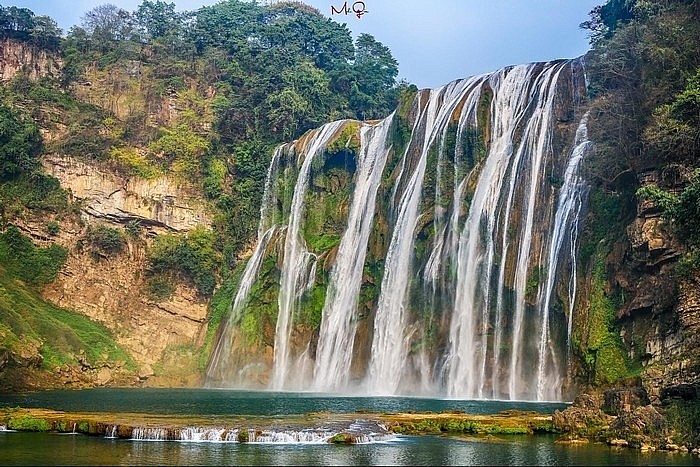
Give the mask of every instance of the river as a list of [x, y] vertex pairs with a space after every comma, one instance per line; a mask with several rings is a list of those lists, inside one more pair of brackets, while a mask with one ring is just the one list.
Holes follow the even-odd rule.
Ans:
[[[51, 433], [33, 433], [0, 431], [0, 464], [7, 465], [332, 465], [476, 465], [491, 464], [524, 465], [693, 465], [699, 463], [695, 456], [661, 452], [645, 453], [635, 450], [593, 444], [572, 446], [555, 443], [556, 437], [549, 435], [448, 438], [437, 436], [396, 436], [390, 439], [358, 445], [333, 445], [325, 443], [267, 443], [143, 441]], [[452, 411], [461, 410], [471, 413], [492, 413], [513, 409], [548, 413], [565, 408], [567, 404], [500, 401], [474, 401], [395, 397], [346, 397], [309, 393], [291, 393], [193, 389], [95, 389], [78, 391], [52, 391], [0, 395], [0, 407], [38, 407], [64, 411], [101, 412], [127, 412], [212, 418], [218, 420], [243, 416], [282, 420], [286, 417], [313, 412], [329, 412], [343, 414], [358, 412]]]

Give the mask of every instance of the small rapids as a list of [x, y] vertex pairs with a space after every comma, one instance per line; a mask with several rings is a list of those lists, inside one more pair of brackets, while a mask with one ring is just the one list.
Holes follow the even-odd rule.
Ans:
[[[290, 428], [279, 427], [249, 428], [185, 426], [186, 427], [156, 427], [144, 426], [134, 427], [129, 438], [133, 441], [169, 441], [192, 442], [229, 443], [271, 444], [368, 444], [394, 440], [395, 436], [380, 423], [370, 420], [354, 420], [350, 422], [332, 422], [322, 426], [303, 428], [298, 427]], [[105, 438], [114, 439], [119, 438], [119, 426], [110, 424], [105, 430]]]

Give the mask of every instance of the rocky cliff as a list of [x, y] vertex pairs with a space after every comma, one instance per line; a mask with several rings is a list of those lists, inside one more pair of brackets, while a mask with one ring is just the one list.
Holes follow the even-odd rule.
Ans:
[[[618, 244], [607, 259], [611, 286], [620, 289], [624, 296], [615, 317], [620, 326], [620, 334], [627, 348], [630, 359], [639, 361], [641, 382], [653, 403], [674, 392], [677, 387], [700, 385], [700, 278], [692, 271], [684, 272], [679, 270], [678, 262], [687, 249], [676, 237], [667, 219], [663, 217], [658, 204], [640, 197], [636, 206], [636, 212], [626, 229], [626, 239]], [[672, 191], [680, 192], [688, 181], [681, 174], [649, 170], [638, 175], [642, 186], [652, 185]]]
[[[66, 248], [68, 257], [56, 280], [41, 289], [41, 295], [48, 302], [68, 310], [74, 310], [105, 326], [134, 361], [136, 371], [123, 369], [123, 364], [106, 361], [95, 366], [76, 355], [76, 364], [55, 371], [53, 376], [31, 377], [25, 381], [19, 373], [29, 373], [42, 368], [41, 341], [31, 339], [21, 348], [6, 349], [1, 358], [0, 371], [11, 370], [13, 386], [33, 387], [62, 385], [75, 386], [115, 384], [200, 385], [199, 352], [207, 330], [209, 303], [188, 281], [176, 281], [168, 298], [154, 298], [147, 290], [147, 253], [157, 235], [170, 234], [183, 237], [194, 228], [211, 228], [212, 218], [201, 192], [191, 184], [164, 174], [145, 178], [125, 175], [108, 162], [47, 151], [41, 158], [44, 173], [56, 178], [68, 193], [69, 211], [45, 212], [32, 209], [10, 213], [10, 221], [39, 246], [57, 244]], [[58, 53], [48, 51], [20, 41], [5, 39], [0, 42], [0, 80], [9, 81], [20, 75], [31, 83], [41, 78], [54, 79], [61, 74], [62, 61]], [[118, 116], [135, 110], [117, 103], [136, 94], [120, 92], [118, 72], [109, 83], [82, 83], [75, 95]], [[77, 107], [57, 105], [52, 101], [41, 104], [38, 121], [45, 144], [57, 141], [76, 129], [70, 125]], [[125, 243], [117, 251], [107, 254], [90, 245], [89, 232], [96, 227], [113, 229]], [[177, 99], [172, 95], [167, 101], [173, 104], [165, 114], [159, 100], [148, 108], [156, 122], [169, 121], [178, 113]]]
[[0, 81], [8, 81], [20, 74], [26, 75], [30, 79], [34, 80], [45, 76], [58, 77], [60, 75], [63, 62], [59, 55], [45, 49], [9, 38], [2, 38], [0, 41]]

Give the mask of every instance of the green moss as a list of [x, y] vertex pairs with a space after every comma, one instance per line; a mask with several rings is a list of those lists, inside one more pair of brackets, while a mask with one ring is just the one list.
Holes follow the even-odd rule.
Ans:
[[352, 444], [352, 437], [344, 433], [338, 433], [330, 438], [327, 443], [334, 444]]
[[359, 122], [352, 121], [352, 122], [347, 123], [339, 135], [326, 146], [326, 151], [330, 154], [336, 154], [342, 151], [349, 151], [352, 153], [356, 153], [360, 147], [360, 133], [359, 135], [360, 126]]
[[470, 128], [464, 131], [462, 138], [462, 148], [460, 149], [463, 156], [459, 165], [459, 171], [458, 175], [461, 177], [465, 176], [478, 164], [486, 158], [487, 153], [487, 149], [483, 134], [483, 132]]
[[591, 380], [595, 385], [604, 385], [611, 384], [619, 380], [633, 376], [638, 372], [638, 365], [627, 357], [624, 346], [615, 322], [616, 309], [614, 300], [606, 294], [605, 259], [608, 250], [601, 242], [594, 257], [594, 261], [591, 287], [590, 304], [587, 320], [582, 326], [584, 338], [579, 335], [575, 335], [575, 342], [579, 342], [579, 348]]
[[339, 245], [341, 239], [340, 235], [335, 234], [326, 235], [310, 236], [307, 240], [307, 247], [312, 251], [317, 252], [321, 252], [326, 251], [338, 245]]
[[390, 138], [392, 150], [389, 157], [386, 162], [382, 178], [384, 186], [388, 183], [397, 166], [401, 161], [411, 139], [412, 129], [407, 120], [399, 114], [396, 117], [390, 131]]
[[274, 330], [278, 312], [278, 300], [280, 277], [280, 272], [277, 268], [277, 256], [268, 256], [263, 260], [257, 280], [251, 288], [247, 305], [243, 308], [239, 326], [244, 340], [249, 345], [274, 345], [274, 333], [265, 333], [266, 329]]
[[45, 420], [34, 417], [28, 414], [24, 414], [10, 419], [7, 425], [9, 429], [21, 431], [34, 431], [45, 432], [51, 430], [51, 424]]
[[491, 109], [491, 105], [493, 98], [493, 91], [487, 87], [482, 90], [479, 101], [477, 111], [477, 123], [479, 128], [481, 128], [481, 141], [487, 141], [486, 132], [490, 125]]
[[310, 190], [306, 193], [305, 205], [314, 208], [305, 209], [302, 230], [302, 234], [310, 251], [320, 254], [338, 245], [347, 222], [346, 218], [350, 195], [349, 173], [339, 168], [335, 168], [325, 172], [320, 178], [315, 180], [316, 189]]
[[545, 277], [545, 267], [539, 266], [533, 270], [533, 272], [529, 276], [526, 284], [525, 295], [531, 297], [538, 289], [540, 283]]
[[397, 115], [399, 118], [406, 119], [409, 111], [419, 89], [413, 84], [402, 90], [399, 97], [399, 101], [397, 109]]
[[301, 299], [295, 317], [295, 321], [313, 329], [320, 327], [323, 309], [325, 303], [327, 290], [327, 281], [313, 287], [310, 292], [305, 293]]

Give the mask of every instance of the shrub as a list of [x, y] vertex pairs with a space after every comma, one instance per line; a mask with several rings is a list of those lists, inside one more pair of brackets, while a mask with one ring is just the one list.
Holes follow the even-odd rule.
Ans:
[[95, 226], [89, 226], [87, 234], [88, 243], [100, 253], [106, 256], [110, 256], [121, 252], [126, 242], [125, 237], [120, 229], [99, 225]]
[[57, 236], [60, 231], [60, 227], [57, 221], [51, 221], [47, 223], [46, 228], [47, 233], [51, 236]]
[[136, 147], [112, 147], [109, 151], [109, 156], [112, 161], [117, 164], [118, 168], [130, 176], [136, 176], [145, 179], [150, 180], [158, 177], [161, 173], [157, 166], [146, 158]]
[[36, 285], [48, 284], [54, 280], [68, 256], [67, 249], [57, 244], [53, 244], [47, 247], [37, 247], [14, 226], [10, 225], [4, 232], [0, 233], [0, 262], [15, 276], [29, 284]]
[[12, 418], [7, 425], [9, 429], [24, 431], [50, 431], [51, 427], [50, 423], [43, 419], [40, 419], [28, 414], [24, 414], [16, 418]]
[[194, 285], [199, 293], [204, 296], [211, 296], [215, 288], [221, 259], [219, 254], [214, 247], [215, 237], [213, 232], [202, 227], [198, 227], [189, 232], [185, 237], [173, 235], [163, 235], [156, 238], [152, 249], [148, 252], [149, 272], [151, 276], [164, 278], [173, 272], [187, 280]]

